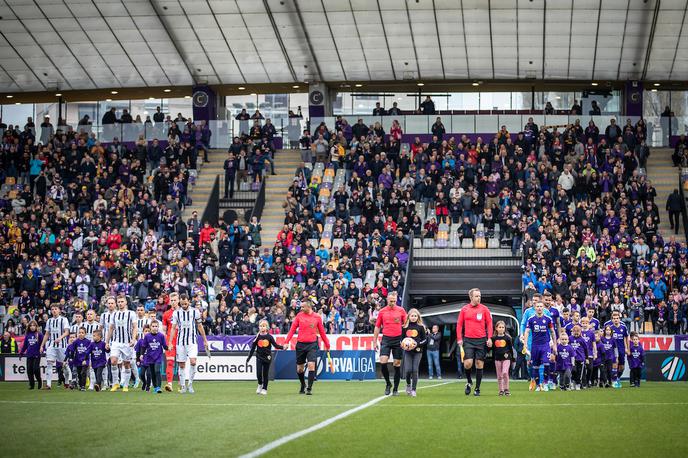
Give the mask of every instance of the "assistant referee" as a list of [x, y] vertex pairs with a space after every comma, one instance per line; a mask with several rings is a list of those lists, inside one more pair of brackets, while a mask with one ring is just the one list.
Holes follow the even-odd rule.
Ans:
[[470, 302], [461, 309], [458, 316], [456, 332], [458, 345], [464, 351], [464, 367], [467, 379], [465, 394], [469, 395], [472, 388], [472, 381], [471, 370], [475, 359], [476, 371], [476, 384], [474, 395], [480, 397], [480, 386], [482, 378], [484, 363], [488, 347], [491, 347], [491, 340], [493, 332], [493, 323], [491, 314], [488, 308], [481, 303], [481, 292], [477, 287], [468, 291]]

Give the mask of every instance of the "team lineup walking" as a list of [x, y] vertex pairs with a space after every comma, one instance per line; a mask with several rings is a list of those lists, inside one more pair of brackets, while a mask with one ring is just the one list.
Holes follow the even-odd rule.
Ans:
[[[54, 375], [66, 388], [97, 391], [103, 390], [128, 392], [131, 387], [154, 393], [172, 392], [175, 372], [179, 383], [178, 392], [193, 394], [200, 343], [210, 359], [210, 347], [201, 322], [201, 311], [193, 305], [188, 295], [172, 293], [162, 322], [147, 315], [142, 305], [131, 311], [127, 296], [107, 297], [104, 312], [98, 317], [92, 309], [87, 312], [85, 322], [81, 313], [75, 314], [72, 325], [62, 314], [58, 304], [53, 305], [43, 332], [33, 320], [19, 354], [27, 357], [25, 365], [30, 389], [51, 389]], [[644, 364], [644, 351], [635, 332], [629, 334], [616, 310], [603, 326], [591, 313], [581, 318], [577, 311], [571, 316], [567, 308], [560, 310], [552, 304], [550, 294], [533, 296], [532, 305], [523, 312], [520, 337], [530, 377], [530, 391], [578, 390], [596, 387], [621, 387], [620, 378], [627, 360], [631, 370], [630, 387], [640, 387], [641, 370]], [[380, 374], [385, 383], [384, 395], [398, 396], [401, 379], [406, 381], [406, 395], [417, 397], [421, 360], [427, 347], [429, 361], [432, 341], [441, 339], [438, 326], [428, 331], [419, 309], [406, 310], [398, 305], [399, 297], [392, 291], [377, 316], [372, 337], [373, 349], [379, 352]], [[499, 396], [510, 396], [510, 366], [519, 357], [515, 342], [503, 320], [494, 323], [489, 307], [481, 303], [482, 296], [479, 288], [468, 290], [469, 302], [459, 310], [456, 326], [457, 359], [466, 377], [464, 394], [480, 396], [486, 361], [490, 352], [494, 362]], [[259, 331], [250, 344], [247, 365], [255, 355], [256, 394], [266, 395], [274, 357], [273, 350], [290, 350], [295, 336], [295, 370], [299, 383], [298, 393], [311, 396], [317, 376], [317, 362], [323, 348], [329, 358], [330, 344], [322, 318], [312, 308], [319, 302], [315, 295], [293, 304], [298, 311], [282, 344], [277, 343], [267, 320], [259, 322]], [[42, 353], [46, 359], [46, 375], [44, 381], [39, 366]], [[393, 376], [388, 368], [391, 356]], [[163, 388], [163, 374], [167, 380]]]

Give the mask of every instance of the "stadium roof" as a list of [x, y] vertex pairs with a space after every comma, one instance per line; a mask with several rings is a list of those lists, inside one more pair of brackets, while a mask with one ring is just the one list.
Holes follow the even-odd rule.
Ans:
[[688, 74], [688, 33], [686, 0], [414, 0], [0, 0], [0, 92], [96, 89], [100, 88], [178, 86], [205, 83], [214, 85], [316, 81], [338, 81], [476, 79], [624, 80], [629, 79], [676, 80]]

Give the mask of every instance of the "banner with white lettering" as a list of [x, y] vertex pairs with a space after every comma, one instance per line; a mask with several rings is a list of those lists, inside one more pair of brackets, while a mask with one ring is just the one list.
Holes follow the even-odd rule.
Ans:
[[[327, 357], [325, 352], [319, 352], [316, 365], [317, 377], [320, 380], [353, 380], [376, 379], [376, 371], [375, 352], [371, 350], [361, 350], [355, 351], [351, 350], [337, 351], [330, 351], [331, 361], [328, 362]], [[278, 351], [273, 364], [276, 379], [296, 379], [296, 358], [295, 351]]]

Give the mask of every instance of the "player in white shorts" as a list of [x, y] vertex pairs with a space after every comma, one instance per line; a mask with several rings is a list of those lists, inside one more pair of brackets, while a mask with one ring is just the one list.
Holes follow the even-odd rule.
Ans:
[[[179, 365], [179, 380], [181, 387], [179, 392], [183, 393], [187, 392], [194, 393], [193, 384], [194, 379], [198, 353], [197, 330], [201, 335], [205, 344], [206, 352], [209, 355], [207, 338], [201, 322], [201, 313], [199, 309], [190, 307], [190, 301], [187, 294], [180, 294], [180, 300], [181, 308], [177, 309], [172, 316], [173, 334], [176, 330], [176, 360]], [[186, 377], [185, 368], [187, 360], [190, 364], [189, 371], [188, 389], [185, 380]]]
[[[139, 338], [143, 338], [143, 330], [145, 327], [150, 325], [151, 321], [146, 315], [144, 306], [141, 304], [139, 304], [136, 309], [136, 313], [137, 319], [136, 318], [137, 329], [139, 332]], [[135, 356], [132, 360], [132, 373], [136, 380], [133, 388], [136, 389], [139, 387], [141, 376], [139, 366]]]
[[[65, 354], [70, 328], [68, 319], [60, 315], [60, 308], [59, 304], [51, 304], [51, 316], [47, 321], [43, 340], [40, 347], [40, 352], [46, 351], [47, 368], [46, 369], [46, 384], [44, 389], [50, 390], [54, 368], [57, 362], [64, 363], [65, 359]], [[66, 364], [63, 364], [63, 372], [65, 369]]]
[[[116, 301], [114, 296], [108, 296], [105, 302], [106, 311], [101, 314], [99, 320], [103, 334], [103, 339], [107, 339], [108, 334], [110, 330], [110, 326], [112, 323], [112, 317], [116, 310]], [[107, 362], [107, 366], [105, 370], [103, 387], [100, 389], [106, 389], [111, 386], [111, 379], [113, 370], [110, 363], [110, 355], [109, 348], [106, 347]], [[114, 371], [119, 370], [115, 365]]]
[[120, 388], [119, 377], [117, 369], [118, 364], [122, 363], [122, 376], [121, 387], [124, 392], [129, 392], [128, 386], [131, 375], [131, 362], [135, 357], [134, 347], [136, 343], [137, 333], [135, 312], [128, 310], [127, 304], [127, 300], [125, 296], [119, 296], [116, 301], [118, 310], [112, 314], [112, 321], [106, 342], [108, 343], [106, 348], [110, 348], [110, 359], [112, 370], [113, 385], [111, 389], [112, 393]]

